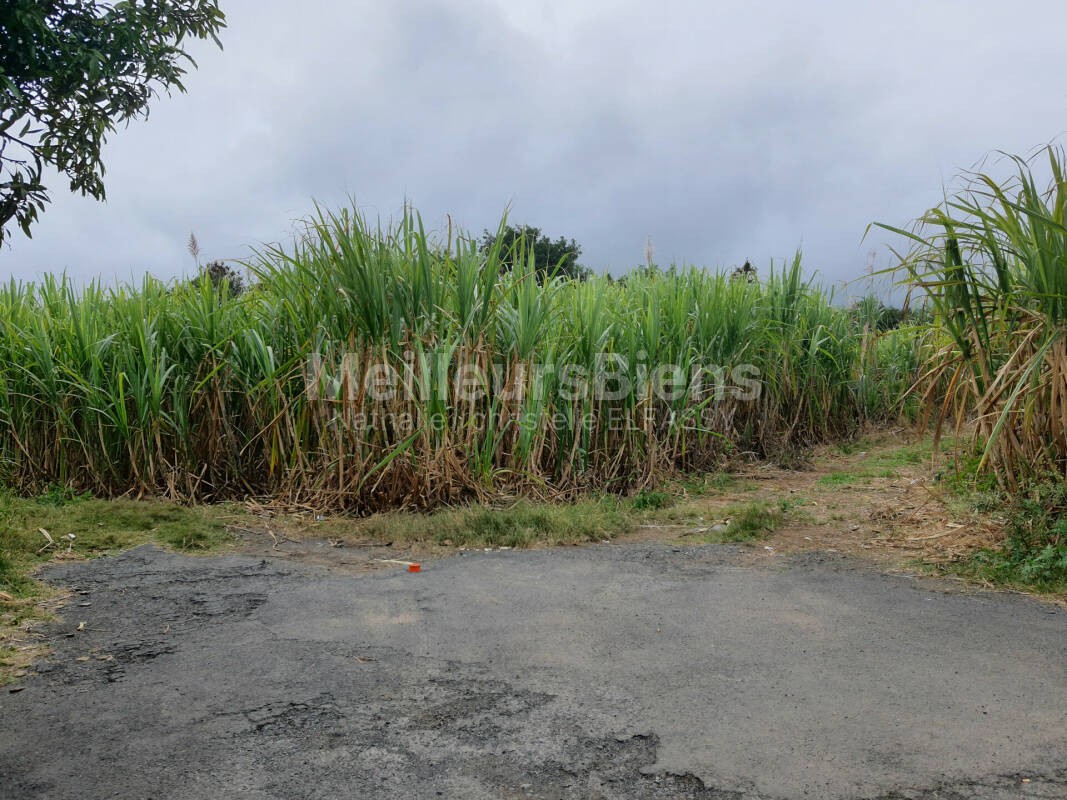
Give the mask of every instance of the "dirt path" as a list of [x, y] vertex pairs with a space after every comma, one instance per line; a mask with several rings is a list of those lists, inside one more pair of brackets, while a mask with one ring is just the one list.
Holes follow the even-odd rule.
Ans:
[[739, 468], [717, 491], [699, 492], [672, 508], [668, 516], [675, 519], [643, 528], [623, 540], [691, 542], [725, 521], [731, 511], [750, 502], [788, 509], [780, 526], [749, 551], [753, 559], [770, 561], [793, 554], [816, 551], [853, 556], [873, 562], [881, 568], [913, 571], [917, 566], [945, 564], [997, 541], [1003, 522], [994, 514], [980, 514], [940, 482], [949, 472], [950, 456], [946, 451], [934, 456], [929, 438], [900, 432], [880, 431], [844, 448], [835, 445], [817, 448], [810, 459], [789, 469], [767, 463]]

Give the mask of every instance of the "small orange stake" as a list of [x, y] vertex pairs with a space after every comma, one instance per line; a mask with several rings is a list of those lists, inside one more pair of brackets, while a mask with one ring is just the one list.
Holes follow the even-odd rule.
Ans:
[[384, 563], [388, 563], [402, 565], [407, 567], [408, 572], [413, 573], [417, 573], [421, 572], [421, 567], [420, 563], [394, 559], [378, 559], [379, 562]]

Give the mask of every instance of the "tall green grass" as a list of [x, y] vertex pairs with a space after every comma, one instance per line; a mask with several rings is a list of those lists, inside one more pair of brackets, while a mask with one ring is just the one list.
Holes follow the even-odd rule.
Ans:
[[238, 297], [208, 281], [167, 285], [147, 277], [140, 286], [80, 288], [62, 277], [0, 287], [0, 480], [25, 493], [55, 484], [100, 495], [162, 495], [195, 501], [267, 495], [286, 502], [365, 511], [401, 506], [424, 507], [501, 492], [574, 492], [593, 487], [622, 492], [663, 472], [699, 470], [740, 449], [763, 454], [848, 434], [867, 421], [895, 416], [916, 361], [908, 336], [875, 336], [804, 277], [799, 256], [752, 283], [699, 269], [634, 272], [625, 281], [552, 279], [539, 284], [531, 269], [501, 270], [502, 252], [482, 253], [469, 236], [435, 240], [412, 211], [391, 227], [371, 227], [358, 213], [318, 211], [295, 245], [263, 249], [250, 264], [255, 287]]
[[[1013, 492], [1052, 473], [1061, 480], [1067, 473], [1067, 160], [1061, 147], [1047, 146], [1028, 159], [1017, 156], [1005, 157], [1014, 174], [1004, 180], [982, 172], [965, 173], [963, 188], [920, 217], [912, 231], [883, 226], [910, 239], [914, 247], [901, 256], [901, 265], [916, 289], [930, 297], [937, 316], [920, 386], [938, 426], [976, 420], [976, 434], [983, 449], [980, 467], [992, 470], [1003, 488]], [[1034, 174], [1044, 170], [1047, 183]]]

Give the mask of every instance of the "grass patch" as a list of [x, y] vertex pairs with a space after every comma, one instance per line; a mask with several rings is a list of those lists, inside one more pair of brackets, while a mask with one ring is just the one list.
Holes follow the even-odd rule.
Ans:
[[783, 524], [792, 510], [792, 504], [788, 501], [779, 501], [778, 503], [762, 502], [755, 502], [728, 507], [723, 513], [724, 527], [716, 526], [719, 530], [713, 530], [705, 537], [707, 541], [715, 543], [728, 542], [742, 542], [756, 540], [771, 534]]
[[849, 456], [868, 450], [872, 445], [872, 440], [868, 437], [864, 436], [859, 438], [849, 439], [837, 442], [833, 446], [836, 451], [842, 455]]
[[[189, 508], [158, 500], [124, 500], [104, 501], [51, 490], [38, 498], [24, 499], [0, 493], [0, 590], [17, 597], [34, 595], [36, 582], [27, 576], [32, 568], [59, 555], [91, 557], [113, 553], [150, 541], [181, 550], [211, 550], [231, 540], [221, 518], [225, 510], [220, 507]], [[48, 531], [51, 542], [42, 531]]]
[[727, 472], [720, 472], [704, 476], [704, 484], [709, 488], [718, 491], [723, 491], [734, 487], [738, 485], [738, 480], [736, 476]]
[[1007, 538], [1001, 546], [979, 550], [966, 559], [945, 568], [949, 572], [995, 585], [1039, 593], [1067, 594], [1067, 486], [1059, 478], [1033, 487], [1023, 496], [1010, 500], [987, 488], [967, 492], [962, 498], [976, 511], [999, 498], [1002, 508], [1007, 507]]
[[823, 476], [818, 479], [817, 484], [821, 486], [833, 487], [838, 486], [847, 486], [867, 482], [867, 477], [856, 473], [848, 472], [834, 472]]
[[674, 496], [663, 491], [643, 490], [632, 499], [632, 506], [634, 510], [639, 511], [661, 510], [669, 507], [674, 504]]
[[932, 444], [927, 442], [879, 452], [868, 460], [871, 468], [884, 470], [919, 465], [930, 459], [932, 451]]
[[735, 489], [741, 491], [748, 491], [748, 485], [740, 482], [735, 474], [725, 472], [699, 473], [678, 482], [675, 486], [678, 492], [693, 497], [698, 497], [713, 493], [723, 492], [729, 489]]
[[935, 474], [935, 479], [955, 495], [966, 498], [975, 495], [1000, 494], [995, 477], [987, 472], [980, 472], [978, 468], [981, 461], [981, 450], [975, 445], [966, 450], [958, 452], [952, 462], [945, 465], [944, 469]]
[[[898, 469], [921, 465], [931, 457], [932, 445], [929, 441], [888, 450], [883, 450], [864, 455], [860, 461], [850, 469], [833, 472], [823, 476], [816, 482], [820, 485], [829, 487], [855, 485], [869, 483], [871, 479], [893, 479], [899, 477]], [[853, 455], [861, 450], [861, 443], [838, 444], [837, 449], [845, 455]]]
[[1035, 547], [1013, 537], [1000, 549], [982, 549], [964, 561], [950, 566], [947, 570], [952, 573], [998, 586], [1039, 593], [1067, 594], [1067, 544], [1047, 544], [1042, 547]]
[[470, 507], [446, 509], [429, 514], [394, 513], [373, 517], [358, 524], [356, 529], [359, 534], [379, 540], [401, 543], [427, 541], [446, 546], [465, 547], [528, 547], [539, 543], [572, 544], [609, 539], [632, 529], [635, 523], [618, 499], [601, 498], [580, 501], [573, 504], [538, 504], [522, 501], [505, 508]]

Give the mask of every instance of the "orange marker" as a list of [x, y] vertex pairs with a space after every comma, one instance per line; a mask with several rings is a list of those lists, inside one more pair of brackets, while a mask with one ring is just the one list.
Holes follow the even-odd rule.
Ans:
[[408, 572], [413, 573], [417, 573], [421, 572], [421, 566], [419, 563], [415, 562], [393, 559], [378, 559], [382, 563], [388, 563], [402, 565], [407, 567]]

